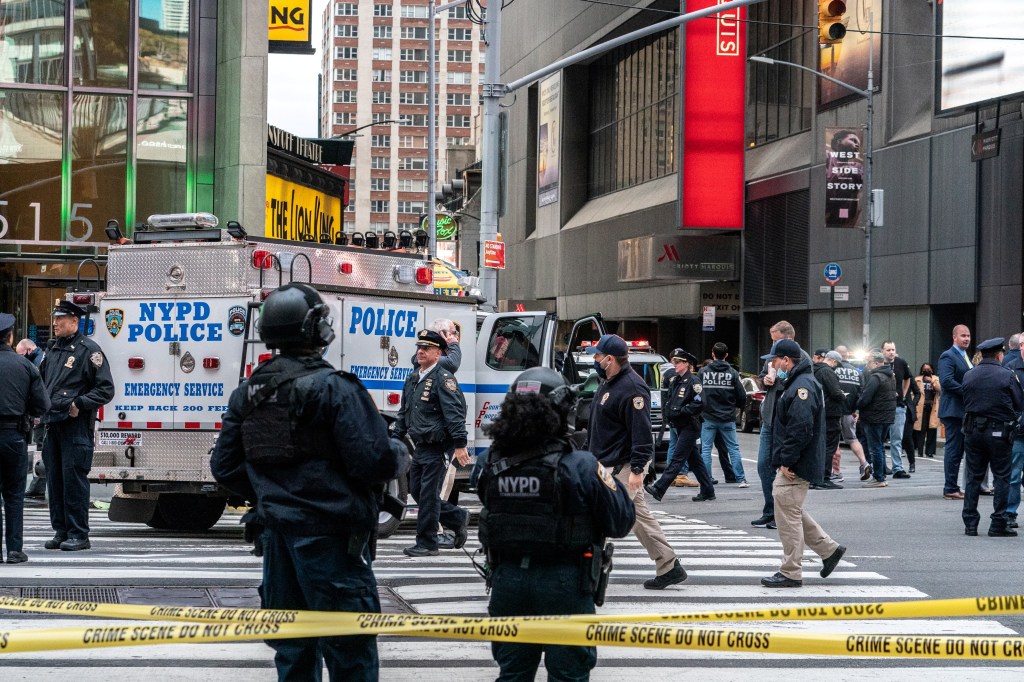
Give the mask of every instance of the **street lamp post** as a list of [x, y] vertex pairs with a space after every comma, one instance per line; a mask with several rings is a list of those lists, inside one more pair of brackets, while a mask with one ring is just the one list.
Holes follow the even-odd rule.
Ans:
[[862, 344], [865, 349], [869, 348], [870, 340], [870, 324], [871, 266], [871, 237], [875, 219], [872, 169], [873, 163], [873, 50], [871, 34], [869, 32], [869, 58], [866, 90], [819, 72], [803, 65], [762, 56], [750, 56], [749, 61], [774, 65], [783, 65], [807, 71], [832, 82], [865, 98], [867, 103], [867, 117], [865, 131], [865, 156], [866, 164], [864, 176], [867, 199], [867, 214], [865, 226], [865, 263], [863, 293], [863, 311]]

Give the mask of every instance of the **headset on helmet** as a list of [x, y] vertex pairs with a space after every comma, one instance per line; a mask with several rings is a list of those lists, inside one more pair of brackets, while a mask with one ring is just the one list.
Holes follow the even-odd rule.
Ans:
[[577, 389], [569, 385], [561, 374], [551, 368], [535, 367], [523, 371], [510, 386], [510, 393], [514, 394], [535, 393], [548, 396], [549, 400], [558, 408], [567, 409], [573, 407], [578, 393]]
[[317, 291], [306, 284], [289, 283], [272, 292], [263, 303], [258, 329], [261, 340], [270, 348], [292, 347], [296, 346], [323, 347], [328, 346], [335, 337], [329, 307], [325, 304]]

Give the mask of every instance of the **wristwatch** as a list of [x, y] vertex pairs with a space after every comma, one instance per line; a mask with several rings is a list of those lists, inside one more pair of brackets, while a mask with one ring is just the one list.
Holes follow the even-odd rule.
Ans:
[[644, 467], [639, 467], [631, 466], [630, 469], [631, 473], [639, 475], [643, 474], [644, 470]]

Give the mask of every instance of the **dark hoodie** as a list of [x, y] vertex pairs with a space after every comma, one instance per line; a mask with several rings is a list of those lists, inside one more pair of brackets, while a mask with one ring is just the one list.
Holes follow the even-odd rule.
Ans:
[[820, 384], [815, 380], [810, 360], [803, 357], [786, 378], [774, 407], [772, 427], [772, 448], [771, 463], [774, 469], [784, 465], [801, 478], [812, 483], [821, 482], [825, 436], [823, 394]]
[[894, 373], [891, 365], [882, 365], [874, 369], [863, 372], [864, 382], [858, 401], [859, 418], [863, 423], [878, 424], [894, 424], [897, 401], [897, 390]]
[[746, 400], [746, 393], [743, 387], [741, 378], [737, 371], [724, 359], [716, 359], [699, 372], [696, 379], [701, 385], [701, 395], [704, 406], [703, 412], [705, 419], [718, 422], [730, 422], [735, 420], [735, 409], [744, 407]]

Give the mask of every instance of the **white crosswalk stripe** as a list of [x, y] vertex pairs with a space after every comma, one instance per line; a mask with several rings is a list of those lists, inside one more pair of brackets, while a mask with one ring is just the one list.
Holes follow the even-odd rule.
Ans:
[[[780, 541], [687, 518], [661, 514], [664, 530], [690, 577], [686, 582], [662, 591], [644, 590], [642, 582], [653, 575], [653, 563], [634, 536], [616, 540], [616, 566], [601, 614], [673, 613], [735, 609], [767, 609], [927, 598], [913, 586], [892, 584], [887, 576], [859, 568], [854, 561], [844, 560], [827, 580], [818, 577], [821, 561], [806, 551], [803, 589], [774, 590], [761, 587], [758, 579], [776, 571], [782, 556]], [[170, 604], [175, 586], [238, 586], [250, 589], [260, 582], [261, 564], [242, 540], [237, 513], [228, 513], [209, 534], [165, 532], [107, 520], [103, 511], [92, 511], [91, 551], [73, 553], [43, 550], [41, 544], [52, 536], [45, 507], [27, 508], [25, 548], [31, 559], [26, 564], [0, 566], [0, 594], [17, 594], [21, 588], [84, 586], [167, 586]], [[247, 679], [275, 679], [271, 649], [257, 643], [180, 645], [99, 649], [56, 658], [51, 652], [2, 656], [3, 680], [66, 679], [73, 675], [77, 682], [111, 679], [222, 680], [225, 669], [244, 668]], [[829, 679], [860, 679], [868, 666], [881, 679], [919, 679], [923, 670], [884, 658], [825, 662], [812, 656], [772, 656], [767, 664], [764, 654], [600, 647], [594, 680], [676, 680], [681, 673], [713, 680], [739, 679], [780, 680], [818, 676]], [[375, 572], [380, 583], [418, 614], [486, 616], [487, 598], [484, 584], [464, 551], [443, 550], [439, 556], [411, 559], [401, 552], [414, 541], [408, 523], [396, 536], [379, 541]], [[379, 640], [382, 680], [452, 681], [491, 679], [497, 674], [487, 642], [452, 643], [411, 638], [384, 637]], [[1013, 635], [1017, 632], [995, 620], [962, 618], [858, 621], [762, 622], [725, 623], [714, 627], [810, 633], [960, 635]], [[115, 621], [3, 613], [4, 628], [81, 626]], [[950, 666], [946, 661], [914, 662], [932, 676], [971, 679], [983, 668]], [[985, 680], [1019, 679], [1020, 668], [985, 668]], [[473, 531], [465, 548], [471, 552], [480, 545]]]

